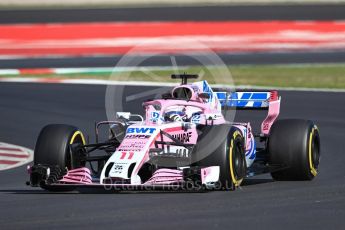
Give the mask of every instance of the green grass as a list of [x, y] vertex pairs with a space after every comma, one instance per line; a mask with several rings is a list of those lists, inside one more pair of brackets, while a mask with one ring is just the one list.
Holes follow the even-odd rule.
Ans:
[[292, 87], [324, 88], [328, 88], [345, 89], [345, 64], [341, 64], [339, 65], [327, 65], [289, 66], [287, 65], [283, 66], [256, 66], [254, 67], [246, 66], [231, 69], [236, 84], [244, 84], [262, 86]]
[[[180, 72], [195, 73], [201, 73], [203, 79], [207, 79], [209, 83], [224, 84], [228, 84], [233, 81], [235, 85], [269, 86], [278, 87], [290, 87], [313, 88], [322, 88], [345, 89], [345, 64], [315, 64], [311, 65], [254, 65], [232, 66], [224, 67], [220, 68], [216, 67], [210, 67], [194, 66], [184, 69]], [[124, 81], [137, 81], [174, 82], [169, 76], [174, 71], [170, 70], [146, 72], [136, 71], [129, 72], [103, 73], [74, 74], [54, 75], [34, 75], [36, 76], [25, 75], [25, 77], [40, 77], [81, 79], [79, 78], [92, 79], [104, 79]], [[7, 76], [10, 77], [17, 77], [15, 76]], [[228, 74], [230, 70], [231, 75]]]

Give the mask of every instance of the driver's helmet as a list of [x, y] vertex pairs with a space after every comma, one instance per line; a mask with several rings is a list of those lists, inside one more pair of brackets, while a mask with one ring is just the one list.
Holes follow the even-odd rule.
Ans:
[[186, 111], [184, 106], [170, 106], [170, 107], [166, 109], [164, 117], [166, 121], [175, 122], [173, 121], [182, 122], [186, 116]]

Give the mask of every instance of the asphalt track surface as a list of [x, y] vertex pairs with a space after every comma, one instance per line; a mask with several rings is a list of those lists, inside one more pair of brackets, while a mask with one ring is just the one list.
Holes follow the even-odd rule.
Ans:
[[[230, 65], [247, 64], [259, 65], [264, 64], [301, 64], [324, 63], [345, 63], [345, 51], [339, 51], [331, 50], [329, 51], [295, 52], [276, 52], [262, 53], [258, 52], [250, 53], [217, 53], [217, 54], [224, 64]], [[121, 66], [117, 64], [124, 56], [95, 56], [93, 57], [75, 57], [57, 58], [59, 57], [20, 59], [7, 59], [0, 60], [0, 69], [25, 68], [62, 68], [85, 67], [108, 67]], [[157, 55], [146, 58], [142, 55], [140, 60], [145, 60], [139, 66], [172, 66], [171, 57], [175, 57], [176, 62], [178, 66], [187, 65], [202, 65], [213, 64], [211, 63], [201, 63], [198, 61], [198, 57], [208, 55], [208, 54], [201, 55], [197, 54], [179, 55], [174, 54], [170, 55]], [[130, 55], [125, 57], [131, 59]]]
[[257, 6], [253, 5], [233, 6], [201, 6], [197, 7], [193, 6], [189, 7], [162, 7], [140, 8], [122, 8], [76, 9], [63, 9], [29, 10], [0, 10], [0, 23], [28, 23], [49, 22], [53, 23], [58, 22], [95, 22], [118, 21], [206, 21], [241, 20], [335, 20], [344, 19], [345, 4], [306, 4], [290, 5], [267, 5]]
[[[318, 124], [320, 131], [322, 156], [319, 176], [311, 182], [273, 182], [269, 175], [250, 179], [239, 189], [233, 192], [181, 193], [166, 193], [162, 192], [109, 194], [47, 193], [41, 190], [28, 187], [24, 184], [28, 178], [24, 167], [0, 172], [0, 225], [2, 229], [43, 228], [60, 229], [83, 228], [88, 229], [101, 228], [126, 229], [188, 229], [226, 229], [342, 229], [345, 225], [345, 171], [344, 167], [345, 161], [343, 142], [345, 135], [343, 131], [345, 129], [344, 112], [345, 93], [299, 92], [281, 92], [283, 100], [282, 105], [281, 118], [301, 118], [314, 120]], [[94, 121], [106, 119], [104, 102], [105, 94], [105, 86], [76, 85], [0, 83], [0, 137], [2, 141], [33, 148], [40, 129], [48, 123], [61, 123], [74, 124], [87, 133], [92, 133]], [[252, 113], [239, 114], [237, 119], [258, 121], [264, 114]], [[126, 110], [140, 111], [142, 99], [128, 103]], [[125, 92], [129, 95], [148, 89], [143, 87], [138, 87], [127, 87]]]

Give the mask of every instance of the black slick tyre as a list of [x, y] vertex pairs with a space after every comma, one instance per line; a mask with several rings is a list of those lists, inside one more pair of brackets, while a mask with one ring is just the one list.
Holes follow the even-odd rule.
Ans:
[[[224, 136], [218, 147], [210, 154], [196, 163], [197, 166], [205, 167], [212, 166], [220, 166], [220, 173], [219, 184], [216, 189], [225, 190], [233, 190], [241, 184], [244, 179], [246, 175], [246, 165], [244, 143], [244, 139], [242, 134], [240, 130], [235, 127], [230, 126], [226, 136]], [[197, 150], [201, 148], [201, 146], [197, 146]]]
[[274, 123], [271, 129], [268, 142], [269, 162], [270, 166], [281, 166], [282, 169], [271, 172], [273, 179], [278, 180], [312, 180], [318, 173], [318, 169], [320, 157], [320, 138], [317, 126], [311, 121], [295, 119], [288, 119], [284, 120], [279, 120]]
[[77, 128], [73, 126], [61, 124], [52, 124], [44, 127], [41, 131], [37, 140], [34, 153], [34, 165], [42, 164], [43, 165], [54, 166], [58, 166], [63, 169], [65, 168], [72, 169], [84, 166], [85, 162], [79, 161], [77, 156], [71, 150], [69, 145], [78, 143], [85, 144], [85, 140], [83, 135], [81, 131]]

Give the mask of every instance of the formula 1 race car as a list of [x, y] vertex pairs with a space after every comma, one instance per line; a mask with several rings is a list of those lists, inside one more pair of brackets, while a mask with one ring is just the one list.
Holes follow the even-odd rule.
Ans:
[[[195, 75], [172, 75], [172, 79], [182, 79], [182, 83], [173, 88], [171, 92], [162, 95], [162, 99], [156, 99], [143, 102], [144, 116], [127, 112], [117, 112], [117, 120], [97, 122], [95, 127], [96, 143], [87, 143], [81, 131], [74, 126], [59, 124], [46, 125], [40, 132], [34, 151], [34, 164], [28, 167], [30, 178], [28, 185], [54, 191], [88, 188], [101, 188], [109, 190], [133, 189], [137, 190], [178, 188], [228, 190], [233, 190], [241, 184], [245, 178], [269, 172], [275, 180], [311, 180], [317, 175], [320, 155], [320, 139], [317, 126], [311, 121], [294, 119], [277, 120], [280, 109], [280, 98], [277, 91], [215, 92], [205, 80], [187, 84], [187, 80], [199, 77]], [[258, 110], [268, 110], [267, 117], [262, 121], [260, 133], [253, 133], [250, 122], [228, 122], [224, 113], [235, 109]], [[108, 130], [106, 141], [99, 142], [99, 133], [101, 125]], [[103, 150], [101, 154], [94, 150]]]

